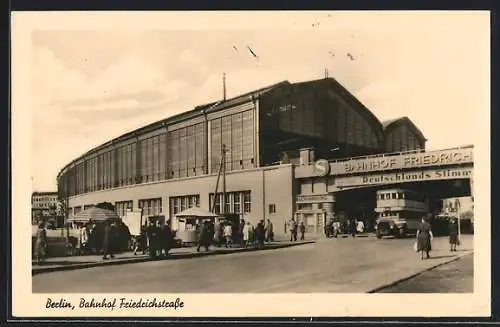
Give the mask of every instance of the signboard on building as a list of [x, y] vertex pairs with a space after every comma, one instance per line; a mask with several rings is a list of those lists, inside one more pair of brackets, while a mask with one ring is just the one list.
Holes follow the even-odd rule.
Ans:
[[319, 194], [317, 195], [297, 195], [296, 199], [297, 203], [317, 203], [330, 202], [334, 202], [334, 196], [330, 194]]
[[319, 176], [325, 176], [329, 174], [330, 172], [330, 164], [327, 160], [323, 159], [319, 159], [321, 160], [317, 160], [314, 164], [314, 169], [315, 173]]
[[340, 177], [336, 178], [335, 183], [336, 187], [341, 189], [344, 188], [366, 186], [413, 182], [436, 180], [463, 179], [472, 178], [472, 168], [453, 168], [451, 169], [438, 169], [423, 171], [412, 171], [397, 173], [377, 174], [373, 174], [362, 176], [358, 176]]
[[419, 168], [423, 168], [444, 165], [473, 164], [473, 147], [467, 148], [459, 148], [447, 150], [443, 150], [426, 152], [387, 156], [381, 156], [369, 158], [356, 159], [345, 161], [331, 163], [331, 174], [335, 175], [350, 174], [357, 174], [375, 171]]

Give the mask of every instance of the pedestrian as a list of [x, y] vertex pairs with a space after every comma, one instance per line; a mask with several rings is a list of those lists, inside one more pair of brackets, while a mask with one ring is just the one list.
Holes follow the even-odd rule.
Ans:
[[228, 221], [225, 225], [223, 233], [225, 238], [225, 247], [227, 248], [231, 248], [232, 246], [232, 227], [230, 223]]
[[245, 243], [244, 238], [243, 231], [245, 227], [246, 226], [245, 221], [242, 217], [240, 220], [238, 231], [238, 234], [241, 246], [243, 246]]
[[297, 241], [297, 224], [294, 218], [292, 218], [289, 224], [290, 228], [290, 233], [291, 233], [290, 237], [290, 241]]
[[243, 244], [246, 249], [250, 243], [252, 230], [252, 226], [250, 222], [248, 221], [243, 228]]
[[332, 225], [333, 231], [333, 235], [336, 239], [337, 238], [340, 232], [340, 227], [341, 229], [340, 222], [336, 220], [337, 221], [334, 221]]
[[429, 254], [432, 249], [432, 241], [433, 237], [431, 229], [431, 225], [427, 222], [427, 218], [423, 217], [419, 226], [417, 230], [417, 236], [416, 234], [417, 242], [417, 252], [421, 252], [421, 260], [425, 251], [427, 260], [430, 256]]
[[157, 225], [156, 227], [156, 223], [154, 220], [150, 220], [147, 229], [146, 234], [147, 232], [148, 248], [149, 254], [151, 258], [156, 258], [158, 254], [158, 235], [159, 233]]
[[214, 224], [214, 236], [213, 234], [214, 244], [217, 246], [215, 247], [220, 247], [221, 243], [221, 226], [219, 221], [217, 220]]
[[102, 248], [103, 250], [103, 260], [107, 260], [110, 258], [114, 258], [113, 249], [113, 229], [109, 220], [107, 220], [104, 227], [103, 244]]
[[170, 221], [169, 219], [165, 225], [163, 226], [161, 235], [162, 237], [162, 244], [163, 244], [162, 248], [164, 252], [165, 256], [168, 256], [170, 250], [171, 250], [173, 243], [173, 236], [172, 231], [170, 225]]
[[255, 232], [257, 244], [257, 246], [260, 250], [264, 245], [265, 237], [265, 232], [264, 219], [260, 220], [256, 227]]
[[147, 244], [147, 227], [145, 224], [141, 226], [140, 235], [134, 236], [134, 248], [133, 246], [134, 255], [136, 255], [138, 250], [141, 250], [143, 255], [146, 254]]
[[356, 227], [357, 233], [362, 234], [364, 232], [365, 226], [363, 221], [362, 220], [358, 220], [360, 221], [357, 221], [357, 225]]
[[459, 242], [458, 235], [458, 225], [455, 219], [456, 218], [451, 218], [450, 221], [448, 228], [449, 232], [449, 237], [450, 251], [453, 252], [457, 252], [456, 247]]
[[45, 261], [45, 259], [47, 255], [48, 244], [47, 239], [47, 233], [45, 227], [45, 225], [43, 221], [39, 221], [36, 235], [35, 248], [35, 256], [37, 264], [41, 264], [44, 259]]
[[273, 225], [269, 218], [268, 220], [267, 218], [267, 224], [265, 229], [266, 235], [266, 242], [273, 242], [274, 240], [274, 234]]
[[90, 233], [88, 224], [85, 224], [82, 229], [81, 240], [81, 252], [82, 254], [86, 254], [88, 253], [89, 243]]
[[356, 223], [355, 219], [351, 219], [348, 224], [349, 232], [353, 238], [355, 238], [356, 232]]
[[301, 232], [300, 240], [304, 240], [305, 239], [304, 234], [305, 234], [305, 230], [306, 230], [304, 222], [302, 221], [300, 225], [300, 234]]
[[197, 252], [200, 252], [200, 248], [203, 246], [204, 247], [206, 252], [210, 251], [209, 250], [209, 246], [211, 242], [211, 235], [209, 223], [210, 222], [206, 221], [201, 223], [201, 225], [199, 229], [198, 240]]

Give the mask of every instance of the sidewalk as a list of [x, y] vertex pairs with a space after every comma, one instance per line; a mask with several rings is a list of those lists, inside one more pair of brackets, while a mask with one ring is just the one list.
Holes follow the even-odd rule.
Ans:
[[169, 257], [161, 257], [154, 259], [150, 258], [149, 255], [143, 255], [141, 251], [135, 255], [131, 252], [117, 254], [114, 259], [107, 260], [103, 260], [101, 255], [91, 255], [64, 257], [56, 257], [48, 259], [39, 266], [32, 262], [32, 275], [43, 273], [58, 271], [81, 269], [109, 265], [118, 265], [132, 263], [137, 263], [155, 260], [171, 260], [201, 257], [211, 255], [217, 255], [241, 252], [262, 251], [289, 247], [313, 243], [316, 241], [310, 239], [309, 241], [285, 242], [278, 242], [266, 243], [264, 248], [260, 250], [252, 247], [246, 248], [237, 247], [231, 248], [220, 247], [220, 248], [211, 246], [209, 252], [205, 252], [203, 248], [198, 253], [195, 247], [185, 247], [172, 249], [169, 253]]
[[377, 280], [377, 286], [371, 285], [367, 287], [368, 293], [377, 293], [413, 279], [429, 271], [434, 270], [439, 267], [452, 263], [474, 253], [474, 235], [465, 234], [461, 236], [461, 245], [457, 248], [457, 252], [449, 252], [448, 237], [444, 236], [440, 237], [435, 237], [432, 245], [433, 249], [429, 260], [419, 260], [420, 255], [416, 253], [414, 258], [408, 258], [413, 260], [406, 262], [399, 262], [395, 261], [393, 266], [389, 267], [387, 271], [373, 271], [374, 280]]

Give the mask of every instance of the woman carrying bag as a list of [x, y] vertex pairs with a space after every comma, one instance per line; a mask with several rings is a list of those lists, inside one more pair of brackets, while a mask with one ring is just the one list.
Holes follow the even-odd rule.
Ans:
[[424, 251], [426, 254], [426, 259], [427, 259], [431, 258], [429, 254], [432, 249], [432, 244], [433, 235], [431, 229], [431, 225], [427, 222], [425, 218], [422, 218], [422, 222], [418, 228], [416, 238], [417, 236], [417, 247], [416, 251], [421, 253], [421, 259], [423, 259]]

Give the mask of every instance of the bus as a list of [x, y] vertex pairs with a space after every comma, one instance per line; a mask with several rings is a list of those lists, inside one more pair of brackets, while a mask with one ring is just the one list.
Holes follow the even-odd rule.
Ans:
[[409, 234], [415, 234], [418, 228], [421, 219], [427, 215], [429, 209], [426, 197], [421, 193], [412, 190], [397, 188], [377, 190], [376, 206], [375, 210], [376, 216], [376, 222], [375, 226], [377, 239], [391, 235], [400, 238], [406, 237]]

